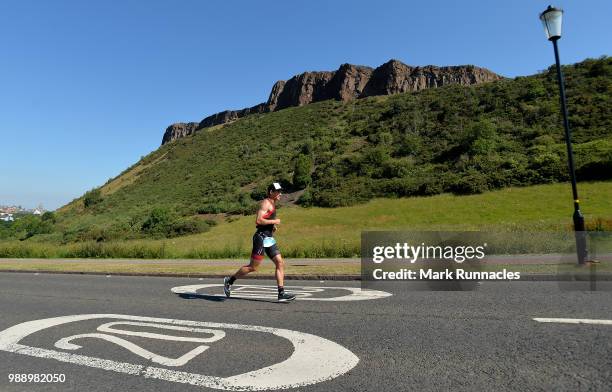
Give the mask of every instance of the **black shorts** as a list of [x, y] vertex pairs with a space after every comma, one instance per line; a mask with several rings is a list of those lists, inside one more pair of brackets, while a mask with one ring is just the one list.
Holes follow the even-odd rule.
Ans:
[[259, 231], [254, 234], [253, 239], [253, 246], [251, 255], [251, 259], [259, 261], [263, 260], [264, 256], [264, 251], [270, 259], [274, 258], [275, 256], [281, 254], [276, 244], [269, 247], [264, 247], [264, 238], [268, 237], [272, 237], [272, 234], [268, 232], [259, 232]]

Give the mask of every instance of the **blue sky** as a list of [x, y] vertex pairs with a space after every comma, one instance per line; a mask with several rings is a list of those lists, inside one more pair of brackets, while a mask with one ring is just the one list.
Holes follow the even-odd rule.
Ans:
[[[529, 0], [420, 2], [402, 1], [232, 1], [134, 1], [3, 0], [0, 4], [0, 105], [0, 204], [17, 204], [31, 208], [41, 203], [52, 210], [111, 178], [159, 146], [165, 128], [173, 122], [196, 121], [221, 110], [242, 108], [265, 101], [274, 82], [308, 70], [333, 70], [345, 62], [376, 67], [393, 57], [411, 65], [444, 65], [477, 64], [506, 76], [529, 75], [546, 68], [554, 62], [551, 44], [545, 39], [538, 15], [550, 2]], [[559, 43], [562, 63], [573, 63], [586, 58], [612, 54], [612, 34], [609, 25], [612, 2], [606, 1], [567, 1], [552, 3], [565, 9], [563, 36]]]

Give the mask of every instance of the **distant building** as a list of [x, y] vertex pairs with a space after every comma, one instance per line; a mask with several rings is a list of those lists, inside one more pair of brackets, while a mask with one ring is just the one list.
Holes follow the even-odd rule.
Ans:
[[37, 208], [35, 210], [34, 208], [33, 215], [42, 215], [42, 211]]
[[9, 221], [14, 221], [13, 215], [9, 213], [0, 213], [0, 220], [8, 222]]

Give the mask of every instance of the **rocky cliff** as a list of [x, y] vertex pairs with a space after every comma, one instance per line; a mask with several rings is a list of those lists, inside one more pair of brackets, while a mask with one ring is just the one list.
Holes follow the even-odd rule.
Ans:
[[470, 65], [441, 67], [433, 66], [413, 67], [396, 60], [391, 60], [377, 68], [344, 64], [336, 71], [308, 72], [297, 75], [286, 81], [278, 81], [273, 86], [267, 102], [240, 110], [229, 110], [214, 114], [205, 118], [199, 123], [177, 123], [167, 127], [162, 140], [162, 144], [193, 134], [200, 129], [229, 122], [250, 114], [271, 112], [294, 106], [300, 106], [319, 101], [331, 99], [346, 101], [376, 95], [385, 95], [417, 91], [428, 88], [433, 88], [451, 84], [469, 85], [498, 80], [502, 77], [486, 69]]
[[194, 122], [188, 123], [177, 123], [173, 124], [166, 128], [162, 141], [162, 145], [166, 143], [192, 134], [198, 129], [200, 123]]

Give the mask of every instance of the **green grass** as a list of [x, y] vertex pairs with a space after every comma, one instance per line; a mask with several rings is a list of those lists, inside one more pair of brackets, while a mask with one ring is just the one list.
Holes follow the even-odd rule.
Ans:
[[[518, 233], [524, 232], [571, 231], [572, 215], [571, 187], [566, 183], [510, 188], [477, 195], [461, 196], [446, 194], [433, 196], [390, 199], [376, 199], [357, 206], [332, 208], [282, 206], [277, 213], [282, 222], [276, 236], [285, 257], [350, 257], [360, 255], [360, 231], [367, 230], [449, 230], [457, 231], [476, 230]], [[248, 258], [254, 226], [254, 216], [239, 216], [221, 222], [206, 233], [162, 240], [143, 239], [124, 241], [90, 242], [62, 245], [41, 241], [0, 241], [0, 257], [33, 258], [76, 258], [99, 257], [122, 258], [190, 258], [203, 259], [226, 258]], [[612, 231], [612, 182], [579, 182], [582, 208], [590, 227]]]
[[[25, 264], [15, 263], [0, 263], [0, 271], [49, 272], [68, 272], [91, 273], [122, 274], [174, 274], [187, 276], [192, 275], [205, 275], [226, 276], [234, 273], [242, 264], [238, 260], [234, 266], [205, 264], [199, 265], [174, 263], [160, 264], [145, 264], [115, 263], [111, 264], [101, 261], [87, 263], [53, 262], [29, 263]], [[359, 265], [350, 265], [340, 264], [334, 265], [293, 266], [287, 269], [287, 274], [292, 276], [301, 275], [307, 276], [312, 275], [360, 275]], [[273, 263], [265, 263], [254, 275], [274, 276], [275, 270]]]

